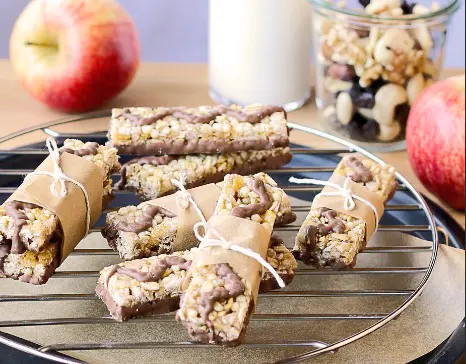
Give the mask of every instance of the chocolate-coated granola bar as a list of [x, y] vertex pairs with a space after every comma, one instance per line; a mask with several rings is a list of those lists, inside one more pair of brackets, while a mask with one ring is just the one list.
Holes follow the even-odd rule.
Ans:
[[378, 194], [382, 197], [384, 204], [392, 198], [396, 191], [397, 185], [394, 167], [387, 164], [383, 166], [365, 157], [358, 155], [348, 155], [343, 157], [334, 172], [337, 175], [341, 175], [346, 177], [350, 177], [353, 182], [362, 184], [369, 190]]
[[283, 108], [275, 106], [253, 105], [244, 108], [235, 105], [227, 106], [218, 105], [216, 106], [201, 106], [196, 108], [178, 107], [160, 107], [156, 108], [134, 107], [119, 109], [113, 109], [108, 136], [111, 144], [121, 152], [126, 154], [147, 155], [167, 154], [172, 155], [200, 153], [227, 153], [254, 150], [263, 150], [289, 146], [286, 114]]
[[[107, 214], [105, 227], [102, 231], [103, 236], [107, 239], [111, 248], [119, 252], [121, 258], [127, 260], [135, 259], [160, 254], [168, 254], [173, 252], [172, 245], [176, 236], [178, 222], [178, 218], [174, 212], [159, 208], [157, 206], [140, 204], [139, 206], [128, 206]], [[275, 222], [275, 226], [281, 226], [294, 222], [296, 218], [295, 214], [291, 210], [289, 198], [284, 192]], [[276, 183], [263, 173], [257, 173], [256, 177], [276, 187]], [[220, 186], [224, 183], [217, 184]], [[207, 219], [211, 216], [206, 216]]]
[[[165, 313], [177, 310], [182, 292], [182, 285], [196, 248], [191, 251], [177, 252], [167, 255], [163, 255], [120, 263], [103, 269], [97, 284], [96, 293], [107, 306], [113, 318], [119, 321], [123, 321], [133, 317]], [[267, 260], [278, 272], [286, 284], [290, 284], [294, 276], [297, 264], [293, 256], [278, 237], [273, 237], [267, 253]], [[265, 292], [279, 288], [275, 280], [269, 273], [265, 273], [260, 283], [260, 292]]]
[[153, 199], [176, 192], [177, 188], [172, 184], [171, 179], [179, 179], [182, 174], [186, 177], [186, 187], [191, 188], [210, 183], [216, 183], [222, 181], [225, 175], [229, 173], [248, 175], [268, 169], [276, 169], [290, 162], [292, 157], [289, 147], [258, 151], [251, 150], [234, 153], [218, 154], [205, 154], [181, 156], [148, 156], [134, 159], [122, 166], [121, 173], [121, 178], [117, 188], [135, 191], [144, 202]]
[[[0, 207], [0, 277], [8, 277], [35, 284], [42, 284], [46, 282], [58, 266], [62, 234], [58, 217], [52, 212], [46, 209], [30, 203], [21, 202], [12, 200], [5, 203]], [[103, 205], [111, 199], [112, 191], [110, 175], [120, 168], [116, 149], [103, 146], [92, 142], [84, 143], [78, 140], [66, 140], [60, 151], [76, 155], [88, 160], [98, 166], [101, 171], [103, 187]]]
[[[246, 277], [242, 277], [227, 263], [194, 266], [190, 268], [191, 280], [187, 289], [181, 299], [180, 308], [177, 312], [177, 319], [187, 328], [191, 338], [202, 343], [221, 344], [227, 346], [234, 346], [242, 343], [249, 321], [255, 306], [255, 298], [260, 287], [251, 287]], [[271, 232], [276, 215], [276, 211], [281, 199], [281, 189], [265, 184], [262, 180], [252, 177], [244, 177], [236, 175], [228, 175], [225, 179], [220, 197], [214, 215], [219, 216], [235, 216], [239, 218], [255, 221]]]
[[[297, 259], [302, 261], [306, 264], [321, 268], [329, 266], [336, 270], [352, 267], [356, 264], [357, 255], [366, 245], [366, 222], [352, 216], [322, 207], [312, 208], [302, 225], [296, 237], [293, 253]], [[370, 191], [378, 194], [385, 204], [395, 193], [397, 186], [394, 167], [388, 165], [382, 166], [364, 157], [357, 155], [347, 155], [340, 162], [335, 170], [333, 175], [350, 177], [353, 182], [363, 185]]]

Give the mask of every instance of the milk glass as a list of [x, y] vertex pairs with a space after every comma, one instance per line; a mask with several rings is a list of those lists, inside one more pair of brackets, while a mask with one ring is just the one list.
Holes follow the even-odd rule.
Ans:
[[209, 77], [210, 95], [215, 101], [227, 104], [232, 103], [243, 105], [258, 103], [266, 104], [281, 105], [288, 111], [296, 109], [304, 105], [310, 99], [310, 54], [311, 40], [310, 5], [307, 0], [210, 0], [209, 21]]

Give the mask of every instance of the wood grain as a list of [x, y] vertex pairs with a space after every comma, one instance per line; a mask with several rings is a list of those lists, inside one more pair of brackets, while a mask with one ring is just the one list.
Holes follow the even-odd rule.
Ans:
[[[117, 106], [145, 106], [164, 105], [168, 106], [181, 105], [193, 106], [213, 103], [208, 94], [207, 64], [165, 64], [143, 63], [131, 85], [122, 93], [106, 105], [101, 106], [102, 110]], [[0, 103], [2, 114], [2, 119], [0, 129], [0, 137], [22, 129], [50, 121], [68, 115], [50, 109], [34, 100], [30, 97], [20, 84], [7, 60], [0, 60]], [[455, 211], [441, 202], [424, 188], [415, 176], [409, 163], [406, 151], [386, 153], [378, 153], [379, 157], [396, 167], [418, 190], [443, 206], [459, 224], [465, 227], [465, 216], [464, 212]], [[289, 119], [298, 123], [319, 129], [324, 126], [320, 123], [322, 119], [313, 102], [299, 110], [290, 114]], [[292, 137], [294, 142], [319, 148], [332, 147], [332, 143], [321, 139], [300, 133], [295, 133]], [[444, 72], [443, 77], [464, 73], [464, 69], [451, 69]], [[0, 146], [0, 148], [11, 147], [15, 145], [8, 143]], [[21, 138], [21, 143], [26, 143], [28, 138]]]

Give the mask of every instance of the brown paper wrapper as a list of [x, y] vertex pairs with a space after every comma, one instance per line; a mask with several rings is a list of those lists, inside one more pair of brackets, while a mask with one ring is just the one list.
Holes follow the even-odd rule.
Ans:
[[[141, 206], [148, 205], [154, 205], [162, 207], [170, 211], [178, 216], [178, 223], [176, 236], [173, 245], [173, 251], [180, 251], [188, 250], [198, 245], [198, 241], [195, 236], [193, 230], [194, 225], [201, 220], [196, 210], [191, 204], [185, 209], [179, 206], [177, 199], [180, 195], [180, 190], [177, 193], [142, 203]], [[214, 183], [187, 190], [202, 212], [206, 220], [209, 220], [213, 213], [221, 192], [220, 188]]]
[[[366, 204], [354, 198], [355, 208], [351, 211], [344, 209], [344, 204], [345, 198], [342, 196], [324, 196], [320, 194], [314, 198], [312, 205], [312, 209], [324, 207], [357, 218], [366, 222], [366, 241], [369, 241], [376, 229], [377, 223], [374, 211]], [[382, 198], [377, 194], [370, 191], [365, 187], [350, 180], [347, 186], [356, 195], [372, 203], [377, 210], [379, 219], [382, 217], [384, 210], [384, 206]], [[347, 177], [336, 175], [332, 175], [329, 181], [343, 187]], [[338, 192], [335, 188], [327, 186], [321, 192]]]
[[[85, 196], [80, 188], [71, 182], [66, 182], [67, 194], [62, 198], [57, 198], [51, 193], [50, 188], [53, 178], [45, 175], [34, 175], [27, 178], [10, 197], [7, 201], [13, 200], [35, 204], [53, 212], [57, 215], [63, 232], [62, 244], [60, 250], [60, 264], [65, 259], [81, 240], [85, 236], [87, 212]], [[65, 175], [81, 183], [87, 192], [90, 206], [90, 220], [91, 226], [95, 224], [102, 212], [103, 181], [100, 169], [90, 161], [68, 153], [63, 153], [60, 157], [60, 167]], [[39, 166], [35, 171], [44, 171], [53, 172], [53, 161], [49, 155]]]
[[[270, 232], [261, 225], [253, 221], [232, 216], [214, 216], [209, 219], [208, 224], [209, 229], [214, 229], [227, 241], [245, 248], [248, 248], [261, 255], [262, 258], [266, 259], [267, 250], [270, 242]], [[193, 260], [191, 267], [196, 267], [224, 263], [228, 263], [236, 273], [246, 281], [251, 289], [254, 305], [256, 304], [262, 272], [262, 265], [254, 259], [241, 253], [226, 249], [220, 246], [208, 247], [204, 247], [201, 242], [199, 251]], [[184, 283], [184, 289], [187, 289], [192, 271], [191, 268]], [[209, 230], [205, 237], [215, 239], [218, 237]]]

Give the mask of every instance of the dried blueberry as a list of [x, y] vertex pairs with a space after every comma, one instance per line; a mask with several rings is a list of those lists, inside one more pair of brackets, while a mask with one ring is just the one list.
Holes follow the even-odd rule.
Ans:
[[354, 104], [356, 108], [368, 108], [370, 109], [374, 107], [375, 101], [375, 94], [369, 89], [361, 88], [357, 82], [355, 82], [349, 92]]
[[370, 4], [371, 0], [359, 0], [359, 2], [364, 8], [368, 6]]
[[379, 132], [379, 124], [374, 120], [364, 118], [361, 114], [356, 113], [351, 123], [347, 124], [347, 130], [351, 138], [355, 140], [364, 141], [373, 141], [377, 140], [377, 136]]
[[399, 121], [402, 125], [406, 125], [408, 118], [410, 110], [410, 108], [409, 104], [405, 103], [397, 106], [396, 105], [395, 112], [395, 119]]
[[413, 14], [413, 10], [417, 3], [409, 3], [405, 0], [403, 0], [400, 7], [403, 11], [404, 16], [405, 15], [408, 15]]

